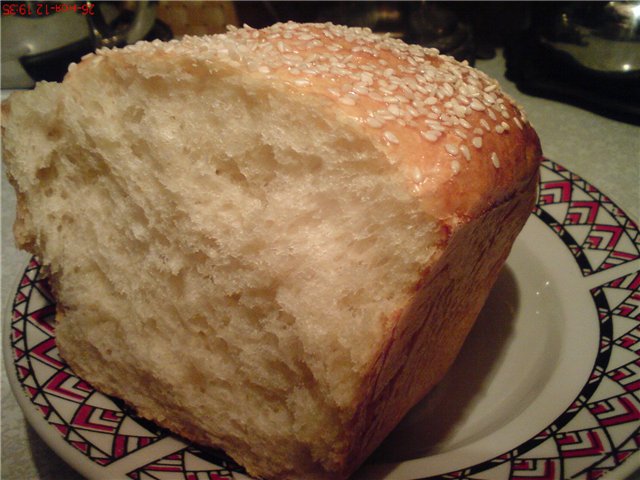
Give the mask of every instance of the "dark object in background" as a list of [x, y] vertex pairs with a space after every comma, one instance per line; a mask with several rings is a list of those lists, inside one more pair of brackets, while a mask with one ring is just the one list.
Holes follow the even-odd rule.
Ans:
[[531, 21], [528, 27], [512, 37], [506, 44], [505, 53], [507, 69], [506, 76], [517, 84], [518, 88], [525, 93], [569, 103], [610, 118], [640, 125], [640, 2], [536, 2], [529, 4]]
[[478, 2], [474, 1], [434, 2], [424, 0], [408, 2], [373, 2], [369, 1], [317, 2], [243, 1], [234, 3], [240, 24], [245, 23], [255, 28], [261, 28], [277, 22], [292, 20], [298, 22], [321, 22], [325, 21], [352, 26], [368, 27], [379, 33], [389, 33], [410, 43], [418, 43], [427, 47], [435, 47], [459, 60], [468, 60], [472, 65], [475, 58], [488, 59], [495, 57], [497, 47], [502, 47], [506, 38], [510, 38], [515, 31], [522, 31], [528, 18], [526, 2]]
[[[453, 56], [459, 61], [466, 60], [472, 65], [476, 62], [476, 46], [471, 26], [451, 8], [445, 3], [437, 2], [420, 2], [418, 8], [409, 11], [409, 23], [410, 27], [406, 41], [436, 48], [442, 53]], [[412, 2], [408, 5], [417, 5]]]
[[350, 26], [367, 27], [378, 33], [388, 33], [409, 43], [416, 43], [424, 46], [437, 48], [444, 54], [450, 55], [461, 61], [466, 60], [472, 65], [475, 60], [475, 46], [472, 27], [457, 13], [460, 9], [455, 3], [441, 2], [236, 2], [236, 8], [240, 22], [259, 28], [278, 22], [285, 22], [291, 20], [299, 22], [329, 22]]
[[336, 6], [328, 8], [318, 16], [317, 22], [331, 21], [342, 25], [367, 27], [375, 32], [388, 33], [407, 42], [421, 45], [438, 49], [441, 53], [455, 57], [459, 61], [466, 60], [473, 65], [475, 61], [475, 45], [471, 29], [447, 3], [432, 2], [337, 2]]
[[156, 39], [169, 40], [172, 36], [168, 27], [155, 19], [155, 5], [151, 2], [140, 2], [135, 5], [135, 12], [123, 8], [124, 3], [112, 2], [73, 2], [2, 2], [2, 88], [28, 88], [38, 81], [61, 81], [68, 69], [70, 63], [79, 61], [81, 57], [101, 47], [123, 46], [141, 39], [150, 40]]

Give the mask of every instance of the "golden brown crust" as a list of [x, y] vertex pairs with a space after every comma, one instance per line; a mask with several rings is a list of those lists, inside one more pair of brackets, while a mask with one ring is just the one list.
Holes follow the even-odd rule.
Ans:
[[[343, 471], [349, 475], [379, 444], [414, 404], [439, 382], [455, 359], [493, 285], [514, 241], [530, 214], [535, 203], [538, 176], [534, 176], [524, 189], [505, 202], [455, 230], [441, 256], [425, 274], [412, 302], [399, 312], [395, 322], [389, 326], [388, 342], [371, 371], [371, 381], [362, 393], [352, 426], [354, 450], [350, 451]], [[402, 368], [409, 364], [413, 368]]]

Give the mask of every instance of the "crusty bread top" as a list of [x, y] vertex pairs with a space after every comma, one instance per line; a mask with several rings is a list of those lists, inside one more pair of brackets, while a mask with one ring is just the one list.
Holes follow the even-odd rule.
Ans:
[[[184, 37], [181, 41], [141, 43], [118, 50], [103, 49], [84, 58], [81, 68], [109, 57], [115, 61], [172, 57], [193, 62], [193, 67], [207, 65], [212, 71], [239, 70], [248, 77], [265, 81], [316, 102], [361, 125], [404, 174], [411, 192], [422, 199], [427, 212], [434, 217], [449, 220], [475, 216], [523, 187], [537, 170], [541, 153], [537, 137], [522, 111], [500, 88], [496, 81], [467, 64], [439, 54], [437, 50], [406, 44], [399, 40], [374, 34], [368, 29], [343, 27], [330, 24], [300, 24], [289, 22], [259, 30], [246, 26], [241, 29], [231, 29], [227, 34], [204, 37]], [[149, 76], [159, 64], [164, 69], [171, 63], [149, 62]]]

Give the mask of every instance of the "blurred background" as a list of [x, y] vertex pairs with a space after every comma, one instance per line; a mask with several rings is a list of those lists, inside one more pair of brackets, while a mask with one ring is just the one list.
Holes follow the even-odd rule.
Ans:
[[430, 46], [473, 65], [477, 60], [490, 59], [499, 54], [506, 57], [506, 77], [526, 93], [567, 102], [609, 117], [640, 124], [640, 2], [376, 2], [163, 1], [155, 2], [28, 2], [2, 1], [2, 89], [30, 88], [39, 80], [61, 81], [70, 63], [101, 46], [113, 47], [144, 40], [180, 38], [185, 35], [205, 35], [225, 32], [227, 25], [261, 27], [290, 20], [301, 22], [331, 22], [355, 26], [366, 26], [377, 32], [387, 32], [408, 42]]

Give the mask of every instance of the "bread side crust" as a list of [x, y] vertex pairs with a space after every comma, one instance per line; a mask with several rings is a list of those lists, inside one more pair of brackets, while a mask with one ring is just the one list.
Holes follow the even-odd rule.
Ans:
[[[370, 380], [361, 394], [352, 425], [351, 451], [347, 453], [342, 478], [347, 478], [377, 447], [411, 408], [431, 390], [444, 376], [455, 359], [486, 300], [510, 251], [514, 241], [529, 217], [535, 204], [538, 182], [536, 175], [525, 188], [510, 199], [456, 229], [440, 253], [440, 257], [424, 274], [412, 302], [400, 311], [388, 327], [389, 341], [372, 368]], [[402, 368], [410, 364], [414, 368]]]

